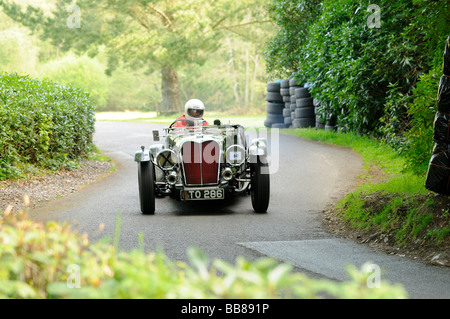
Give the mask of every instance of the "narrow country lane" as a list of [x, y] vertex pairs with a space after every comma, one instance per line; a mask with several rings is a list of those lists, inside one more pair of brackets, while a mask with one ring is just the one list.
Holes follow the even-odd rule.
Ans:
[[[213, 203], [196, 202], [192, 203], [177, 202], [169, 198], [157, 199], [155, 216], [145, 216], [140, 213], [137, 183], [137, 166], [134, 162], [134, 153], [143, 145], [148, 146], [152, 143], [151, 136], [152, 129], [162, 129], [162, 125], [120, 122], [98, 122], [96, 126], [95, 143], [105, 154], [113, 158], [118, 168], [115, 172], [78, 192], [54, 201], [29, 213], [32, 219], [67, 221], [74, 223], [80, 232], [87, 232], [91, 241], [96, 241], [106, 236], [113, 238], [116, 221], [120, 218], [121, 227], [119, 245], [120, 249], [129, 250], [139, 247], [139, 233], [143, 234], [144, 246], [147, 251], [162, 249], [171, 260], [187, 261], [186, 251], [189, 246], [199, 247], [212, 259], [217, 257], [233, 264], [238, 255], [253, 260], [262, 256], [269, 256], [291, 263], [311, 277], [346, 280], [344, 267], [347, 262], [359, 267], [366, 261], [374, 262], [387, 271], [384, 279], [403, 284], [412, 298], [450, 298], [450, 269], [432, 266], [382, 254], [349, 241], [336, 238], [322, 228], [320, 212], [342, 195], [355, 184], [357, 175], [362, 171], [362, 162], [358, 155], [347, 149], [303, 140], [293, 136], [281, 135], [279, 141], [280, 162], [278, 170], [271, 176], [271, 199], [268, 213], [260, 215], [253, 212], [250, 197], [239, 196], [228, 203], [217, 202]], [[99, 230], [99, 224], [104, 224], [104, 231]]]

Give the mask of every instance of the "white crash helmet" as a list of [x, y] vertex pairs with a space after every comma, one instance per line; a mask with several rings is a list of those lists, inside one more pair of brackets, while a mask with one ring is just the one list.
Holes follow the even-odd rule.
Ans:
[[191, 99], [186, 103], [185, 108], [185, 113], [186, 119], [193, 121], [197, 121], [202, 119], [205, 109], [203, 102], [197, 99]]

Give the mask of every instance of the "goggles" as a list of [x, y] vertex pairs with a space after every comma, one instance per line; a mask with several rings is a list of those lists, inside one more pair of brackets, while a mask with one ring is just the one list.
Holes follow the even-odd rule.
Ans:
[[194, 118], [202, 118], [204, 111], [199, 109], [189, 109], [188, 112], [189, 115]]

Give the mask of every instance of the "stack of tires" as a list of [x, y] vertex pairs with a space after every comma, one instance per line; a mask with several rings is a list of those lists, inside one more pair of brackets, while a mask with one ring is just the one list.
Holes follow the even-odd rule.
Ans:
[[[315, 108], [313, 103], [313, 99], [310, 94], [309, 88], [305, 87], [294, 87], [293, 91], [294, 93], [295, 101], [294, 118], [293, 116], [292, 127], [295, 128], [300, 128], [315, 127], [315, 121], [316, 123], [315, 114]], [[293, 96], [291, 96], [291, 104], [292, 102]]]
[[331, 114], [328, 114], [327, 117], [325, 126], [325, 130], [334, 131], [338, 130], [337, 129], [337, 124], [336, 117]]
[[316, 119], [315, 127], [318, 129], [325, 129], [326, 123], [326, 117], [323, 116], [318, 110], [321, 105], [320, 101], [318, 99], [314, 98], [313, 101], [313, 103], [315, 111], [315, 121]]
[[281, 88], [280, 89], [280, 93], [283, 99], [285, 106], [283, 110], [284, 122], [287, 128], [291, 126], [293, 118], [291, 112], [292, 114], [291, 105], [290, 82], [290, 80], [282, 80], [280, 83]]
[[325, 116], [318, 111], [319, 107], [321, 106], [321, 102], [318, 100], [314, 98], [313, 101], [314, 108], [315, 114], [315, 127], [318, 129], [323, 129], [331, 131], [335, 131], [337, 128], [336, 117], [329, 113], [328, 112]]
[[290, 96], [289, 100], [290, 106], [291, 122], [291, 126], [294, 127], [293, 121], [295, 120], [296, 99], [295, 93], [295, 89], [299, 88], [302, 86], [296, 82], [298, 81], [294, 79], [290, 79], [288, 80], [287, 80], [289, 84], [289, 92]]
[[270, 128], [285, 128], [283, 112], [285, 105], [283, 98], [280, 93], [281, 86], [281, 82], [272, 82], [267, 84], [267, 92], [266, 97], [267, 105], [266, 109], [267, 113], [267, 117], [264, 122], [264, 126]]

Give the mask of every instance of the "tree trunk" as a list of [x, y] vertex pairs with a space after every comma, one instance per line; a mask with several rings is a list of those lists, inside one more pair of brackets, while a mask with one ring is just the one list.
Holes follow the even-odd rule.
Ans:
[[157, 112], [163, 115], [171, 115], [183, 112], [183, 108], [179, 93], [180, 89], [177, 71], [174, 67], [166, 66], [161, 69], [162, 79], [162, 97], [163, 101], [162, 104], [162, 108]]

